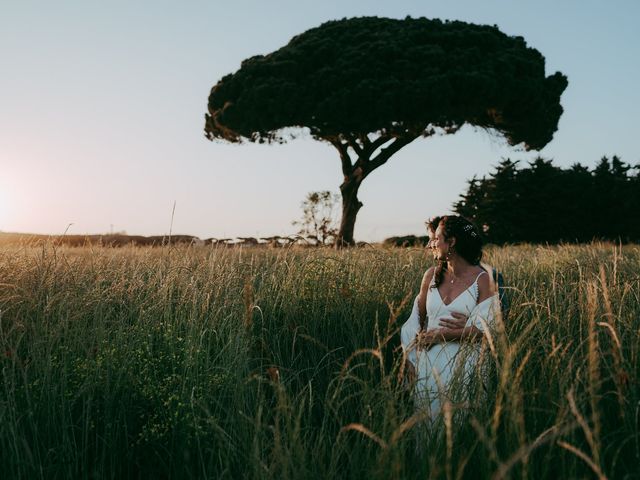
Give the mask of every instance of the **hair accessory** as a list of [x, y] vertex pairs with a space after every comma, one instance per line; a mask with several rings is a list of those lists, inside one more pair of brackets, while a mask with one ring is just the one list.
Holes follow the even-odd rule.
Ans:
[[475, 230], [473, 226], [470, 224], [468, 224], [463, 227], [463, 231], [467, 232], [468, 233], [473, 237], [477, 237], [478, 235]]

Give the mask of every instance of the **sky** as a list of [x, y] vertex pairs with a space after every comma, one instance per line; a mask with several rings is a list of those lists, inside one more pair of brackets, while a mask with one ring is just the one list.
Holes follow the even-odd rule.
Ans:
[[527, 162], [540, 155], [565, 168], [577, 162], [592, 168], [602, 156], [619, 155], [625, 163], [640, 164], [636, 119], [640, 104], [640, 5], [638, 1], [549, 0], [374, 1], [240, 0], [232, 1], [59, 1], [0, 0], [0, 231], [57, 234], [67, 231], [73, 234], [121, 232], [140, 235], [189, 234], [205, 238], [282, 235], [296, 233], [291, 223], [302, 215], [300, 205], [308, 191], [338, 190], [342, 173], [337, 152], [330, 145], [303, 137], [283, 145], [230, 145], [206, 140], [202, 134], [209, 90], [225, 74], [235, 72], [244, 58], [277, 50], [296, 35], [329, 20], [358, 16], [427, 17], [496, 25], [508, 35], [519, 35], [545, 56], [547, 75], [561, 70], [570, 82], [560, 101], [564, 109], [555, 138], [540, 152], [517, 151], [497, 136], [465, 126], [455, 135], [416, 140], [399, 152], [361, 184], [359, 196], [364, 205], [356, 222], [355, 240], [378, 241], [393, 235], [424, 234], [424, 219], [449, 212], [470, 178], [489, 174], [502, 157]]

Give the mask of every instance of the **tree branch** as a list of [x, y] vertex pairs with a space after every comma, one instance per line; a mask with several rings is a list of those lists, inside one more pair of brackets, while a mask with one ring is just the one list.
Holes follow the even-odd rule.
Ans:
[[[394, 142], [385, 148], [383, 148], [379, 154], [368, 162], [365, 166], [363, 174], [363, 178], [369, 175], [374, 170], [385, 163], [392, 156], [403, 147], [410, 143], [419, 136], [412, 134], [401, 137], [397, 137]], [[379, 141], [381, 139], [377, 139], [373, 144]], [[380, 143], [384, 145], [384, 142]]]
[[363, 148], [358, 145], [356, 137], [350, 136], [347, 139], [348, 144], [354, 151], [358, 157], [362, 157]]
[[358, 137], [362, 145], [362, 148], [366, 150], [371, 143], [371, 142], [369, 139], [367, 134], [366, 133], [364, 134], [360, 134]]
[[366, 145], [365, 151], [368, 157], [369, 157], [380, 147], [386, 143], [393, 139], [393, 137], [389, 136], [382, 135], [373, 142], [369, 141], [367, 147]]
[[353, 165], [348, 153], [348, 148], [347, 144], [343, 143], [337, 138], [326, 138], [338, 151], [340, 156], [343, 174], [346, 180], [350, 176], [353, 171]]

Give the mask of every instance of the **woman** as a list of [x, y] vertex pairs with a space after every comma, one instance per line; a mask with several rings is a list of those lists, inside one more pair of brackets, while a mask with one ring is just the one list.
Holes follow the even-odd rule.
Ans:
[[462, 349], [461, 342], [469, 340], [466, 344], [477, 342], [494, 322], [499, 310], [496, 290], [491, 277], [480, 265], [482, 254], [482, 242], [477, 228], [467, 220], [458, 216], [445, 216], [440, 218], [430, 244], [438, 264], [427, 271], [423, 278], [419, 295], [416, 299], [412, 313], [402, 329], [402, 344], [408, 359], [415, 368], [415, 398], [418, 408], [427, 408], [432, 419], [439, 415], [444, 398], [455, 399], [451, 388], [455, 384], [460, 385], [463, 398], [466, 393], [465, 384], [477, 362], [477, 347]]
[[[505, 287], [504, 278], [501, 272], [499, 272], [495, 267], [483, 262], [479, 265], [491, 275], [491, 280], [493, 284], [493, 288], [497, 290], [499, 297], [501, 314], [504, 321], [506, 321], [510, 305], [510, 300], [507, 287]], [[431, 247], [432, 243], [435, 239], [435, 232], [442, 218], [443, 217], [437, 216], [427, 221], [426, 224], [429, 241], [428, 247]], [[432, 250], [434, 259], [437, 260], [436, 250]], [[466, 318], [458, 317], [460, 321], [466, 321]]]

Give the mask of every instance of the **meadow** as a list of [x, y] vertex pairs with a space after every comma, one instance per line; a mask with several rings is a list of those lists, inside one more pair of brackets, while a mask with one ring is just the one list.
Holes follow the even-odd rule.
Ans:
[[481, 348], [487, 369], [479, 394], [463, 405], [447, 405], [441, 430], [426, 431], [406, 389], [398, 334], [430, 260], [423, 250], [370, 247], [351, 250], [230, 248], [182, 246], [120, 248], [10, 245], [0, 247], [0, 475], [4, 478], [305, 478], [640, 478], [640, 246], [595, 243], [586, 245], [489, 247], [484, 257], [504, 273], [511, 299], [510, 314]]

